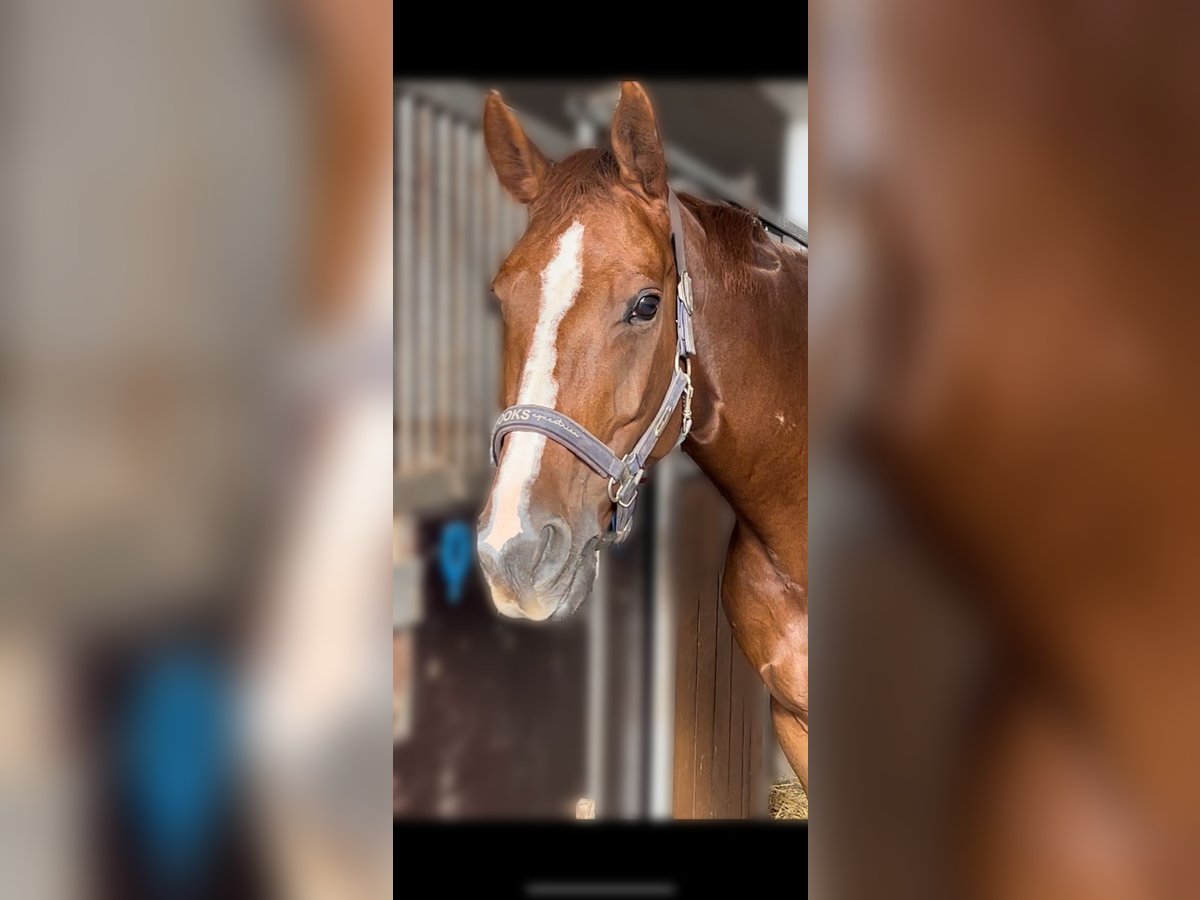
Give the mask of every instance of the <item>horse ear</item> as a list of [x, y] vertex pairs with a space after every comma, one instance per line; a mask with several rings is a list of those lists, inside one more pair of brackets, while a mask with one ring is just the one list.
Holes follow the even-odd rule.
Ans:
[[612, 124], [611, 143], [624, 180], [650, 197], [665, 197], [667, 193], [666, 164], [663, 148], [650, 100], [640, 85], [635, 82], [624, 82]]
[[483, 120], [485, 141], [491, 162], [501, 184], [513, 199], [524, 204], [530, 204], [540, 193], [550, 165], [548, 160], [526, 135], [512, 110], [505, 105], [498, 91], [492, 90], [487, 96]]

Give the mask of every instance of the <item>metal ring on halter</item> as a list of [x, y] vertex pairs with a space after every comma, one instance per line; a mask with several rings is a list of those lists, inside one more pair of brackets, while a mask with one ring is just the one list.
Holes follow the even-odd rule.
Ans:
[[684, 367], [680, 369], [680, 357], [676, 354], [675, 363], [675, 370], [685, 378], [685, 385], [683, 399], [683, 417], [680, 434], [675, 446], [681, 445], [690, 432], [692, 421], [692, 402], [693, 388], [691, 376], [691, 357], [684, 358]]
[[[636, 488], [633, 494], [626, 503], [621, 500], [621, 493], [624, 489], [624, 485], [618, 487], [614, 495], [613, 489], [616, 484], [616, 478], [610, 477], [608, 484], [608, 494], [610, 501], [624, 508], [628, 508], [636, 501], [637, 495]], [[625, 484], [632, 483], [636, 486], [640, 479], [640, 472], [638, 478]]]

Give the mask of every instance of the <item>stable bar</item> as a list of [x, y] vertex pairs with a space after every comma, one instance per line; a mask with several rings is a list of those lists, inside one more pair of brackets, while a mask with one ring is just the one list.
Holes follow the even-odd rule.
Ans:
[[448, 114], [437, 112], [436, 150], [435, 156], [436, 172], [435, 268], [436, 318], [438, 323], [435, 392], [436, 399], [435, 414], [437, 442], [436, 453], [438, 462], [444, 465], [451, 463], [451, 419], [453, 415], [453, 398], [452, 391], [454, 358], [452, 350], [453, 318], [453, 302], [450, 259], [451, 229], [450, 214], [451, 210], [450, 181], [452, 161], [451, 129]]
[[461, 468], [469, 464], [468, 450], [470, 414], [469, 399], [469, 339], [470, 333], [467, 294], [467, 241], [468, 237], [467, 204], [469, 186], [467, 166], [469, 134], [467, 125], [457, 121], [453, 126], [454, 160], [451, 275], [453, 280], [453, 341], [454, 345], [453, 390], [454, 395], [451, 458], [455, 466]]
[[416, 412], [416, 304], [414, 295], [413, 248], [415, 225], [413, 174], [414, 116], [414, 103], [411, 97], [400, 96], [396, 113], [396, 222], [397, 248], [394, 278], [397, 298], [395, 314], [397, 346], [395, 366], [395, 395], [397, 403], [395, 456], [394, 464], [398, 470], [413, 464], [415, 444], [413, 423]]
[[671, 517], [681, 462], [679, 454], [671, 454], [657, 464], [655, 471], [653, 514], [653, 579], [651, 624], [649, 739], [648, 818], [670, 821], [674, 812], [674, 783], [677, 604], [669, 547], [674, 524]]
[[417, 462], [423, 468], [433, 456], [433, 366], [435, 326], [434, 318], [434, 304], [430, 302], [432, 287], [431, 256], [433, 210], [433, 114], [429, 106], [419, 105], [417, 111], [416, 124], [417, 158], [415, 190], [417, 199], [414, 266], [416, 290], [414, 300], [418, 313], [416, 352], [417, 363], [414, 378], [417, 395], [416, 413], [417, 443]]

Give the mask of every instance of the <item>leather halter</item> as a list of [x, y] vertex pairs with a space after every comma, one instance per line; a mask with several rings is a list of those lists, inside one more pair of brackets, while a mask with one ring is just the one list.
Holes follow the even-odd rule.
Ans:
[[497, 465], [503, 439], [510, 431], [529, 431], [539, 433], [565, 447], [599, 475], [608, 479], [608, 494], [614, 506], [610, 530], [600, 539], [605, 543], [620, 543], [629, 536], [639, 484], [645, 474], [648, 458], [679, 403], [683, 398], [683, 423], [676, 447], [684, 441], [692, 424], [691, 403], [692, 397], [691, 358], [696, 355], [692, 323], [694, 309], [691, 282], [686, 266], [684, 234], [677, 195], [669, 189], [668, 198], [672, 245], [679, 282], [676, 293], [676, 319], [677, 337], [674, 370], [669, 388], [651, 424], [629, 453], [621, 458], [579, 423], [562, 413], [547, 407], [531, 404], [513, 405], [501, 413], [492, 431], [491, 446], [492, 465]]

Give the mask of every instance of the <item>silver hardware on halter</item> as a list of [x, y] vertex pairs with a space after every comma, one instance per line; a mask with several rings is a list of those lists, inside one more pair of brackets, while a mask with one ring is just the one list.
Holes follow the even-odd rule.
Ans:
[[[618, 485], [617, 478], [609, 477], [608, 488], [608, 494], [610, 501], [625, 509], [631, 507], [637, 498], [637, 487], [645, 474], [645, 470], [640, 470], [629, 480]], [[622, 500], [622, 495], [626, 487], [633, 484], [634, 490], [628, 501]]]
[[[680, 446], [688, 436], [693, 422], [692, 411], [693, 385], [691, 377], [691, 357], [685, 359], [683, 374], [686, 380], [683, 397], [683, 418], [680, 435], [675, 446]], [[678, 357], [676, 357], [676, 368], [678, 371]]]
[[683, 301], [689, 315], [694, 314], [694, 303], [692, 294], [690, 274], [684, 270], [680, 279], [679, 288], [679, 293]]

